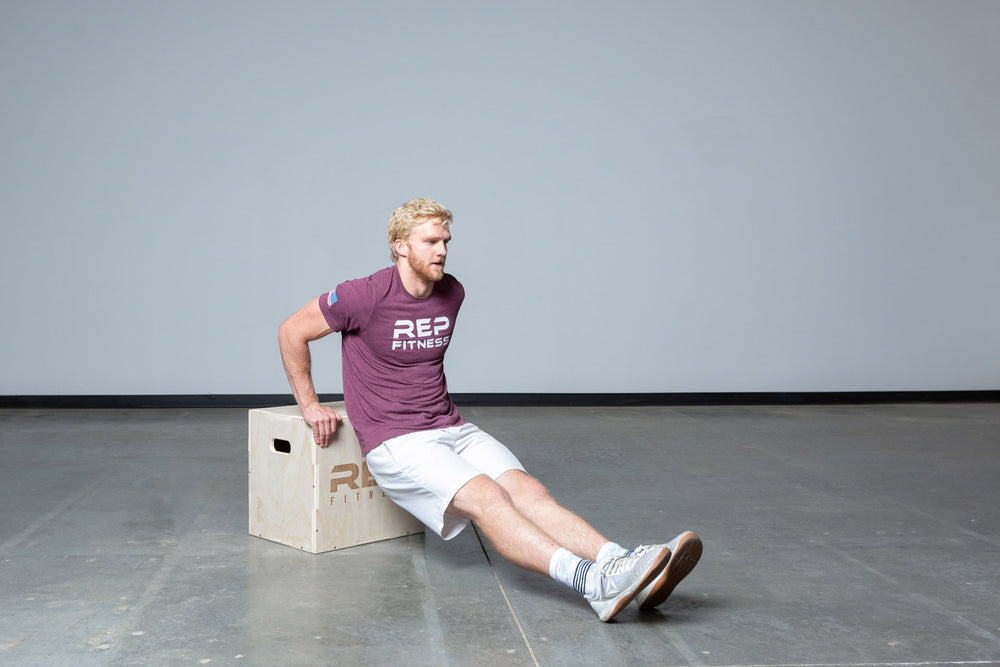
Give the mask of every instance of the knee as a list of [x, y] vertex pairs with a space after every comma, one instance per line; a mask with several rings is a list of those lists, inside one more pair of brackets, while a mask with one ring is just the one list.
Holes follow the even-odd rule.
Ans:
[[489, 513], [501, 509], [513, 507], [512, 497], [505, 488], [488, 477], [484, 475], [475, 478], [462, 487], [450, 503], [449, 510], [472, 520], [477, 521]]
[[535, 508], [556, 503], [546, 488], [538, 479], [520, 471], [511, 471], [497, 480], [507, 489], [514, 504], [519, 507], [528, 508]]

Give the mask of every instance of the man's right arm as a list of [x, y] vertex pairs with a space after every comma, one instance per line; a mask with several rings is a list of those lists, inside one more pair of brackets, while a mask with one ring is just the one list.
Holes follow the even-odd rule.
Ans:
[[320, 308], [318, 299], [314, 299], [280, 324], [278, 337], [282, 360], [294, 397], [300, 408], [304, 420], [312, 428], [315, 443], [323, 448], [327, 446], [342, 418], [335, 410], [320, 404], [312, 379], [309, 343], [324, 337], [332, 332]]

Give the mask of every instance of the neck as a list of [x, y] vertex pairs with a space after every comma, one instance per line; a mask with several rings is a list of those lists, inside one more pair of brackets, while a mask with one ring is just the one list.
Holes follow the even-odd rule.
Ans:
[[420, 277], [409, 267], [404, 258], [400, 258], [396, 265], [399, 276], [403, 285], [407, 292], [416, 298], [425, 298], [431, 294], [434, 286], [433, 282], [427, 281]]

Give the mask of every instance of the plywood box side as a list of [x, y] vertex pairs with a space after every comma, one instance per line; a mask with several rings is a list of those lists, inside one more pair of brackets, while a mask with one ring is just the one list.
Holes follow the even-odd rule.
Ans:
[[[260, 414], [251, 416], [249, 456], [250, 516], [250, 533], [303, 549], [311, 549], [315, 531], [313, 513], [313, 493], [316, 475], [309, 447], [313, 445], [302, 420], [268, 418]], [[275, 440], [285, 440], [292, 450], [288, 454], [277, 451], [274, 446]]]

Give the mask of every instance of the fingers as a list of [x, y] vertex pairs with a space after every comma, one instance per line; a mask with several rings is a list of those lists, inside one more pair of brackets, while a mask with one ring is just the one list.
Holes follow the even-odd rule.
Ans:
[[332, 439], [342, 419], [341, 415], [334, 410], [325, 406], [317, 406], [316, 408], [309, 410], [307, 414], [303, 414], [304, 419], [310, 426], [312, 430], [314, 442], [321, 447], [327, 447]]

